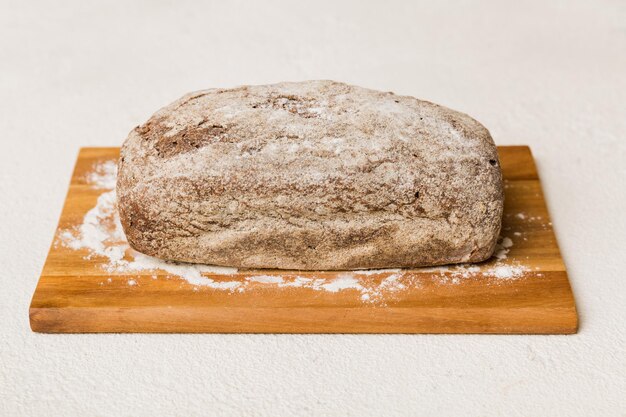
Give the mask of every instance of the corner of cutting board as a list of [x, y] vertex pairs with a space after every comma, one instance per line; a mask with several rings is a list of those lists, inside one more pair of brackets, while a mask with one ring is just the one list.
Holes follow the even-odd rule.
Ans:
[[44, 320], [45, 313], [44, 309], [34, 307], [30, 306], [29, 309], [29, 324], [32, 332], [43, 333], [50, 333], [50, 327], [45, 319]]

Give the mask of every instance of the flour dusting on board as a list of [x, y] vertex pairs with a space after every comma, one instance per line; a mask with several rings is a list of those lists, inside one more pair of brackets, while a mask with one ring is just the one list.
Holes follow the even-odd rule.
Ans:
[[[303, 277], [286, 271], [282, 276], [261, 274], [241, 277], [236, 268], [169, 262], [134, 251], [127, 242], [117, 213], [115, 187], [117, 170], [115, 161], [111, 160], [95, 165], [85, 179], [92, 188], [102, 190], [95, 206], [86, 213], [81, 224], [60, 232], [58, 238], [63, 245], [74, 250], [86, 250], [85, 258], [103, 260], [101, 267], [112, 275], [127, 275], [149, 270], [151, 279], [158, 279], [157, 271], [163, 271], [167, 277], [173, 276], [182, 278], [196, 289], [207, 288], [239, 293], [265, 287], [290, 289], [299, 288], [330, 293], [349, 291], [356, 292], [361, 302], [382, 305], [401, 291], [411, 288], [418, 288], [424, 284], [424, 273], [429, 273], [431, 280], [437, 284], [457, 284], [464, 280], [480, 277], [490, 277], [496, 283], [521, 278], [532, 269], [513, 261], [504, 262], [514, 242], [509, 236], [500, 239], [492, 261], [482, 265], [456, 265], [405, 271], [398, 269], [360, 270], [342, 272], [333, 278]], [[139, 286], [138, 279], [127, 279], [127, 286]], [[513, 235], [516, 239], [527, 239], [516, 231]], [[110, 284], [113, 280], [109, 278], [100, 285]], [[523, 220], [528, 217], [515, 216]], [[541, 218], [530, 218], [534, 221]]]
[[105, 162], [95, 165], [93, 171], [87, 175], [87, 182], [93, 187], [99, 189], [106, 189], [110, 190], [114, 189], [116, 185], [117, 169], [117, 163], [113, 159]]

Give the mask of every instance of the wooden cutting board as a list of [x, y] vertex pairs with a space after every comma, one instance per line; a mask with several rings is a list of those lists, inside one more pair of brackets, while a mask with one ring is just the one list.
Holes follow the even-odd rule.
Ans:
[[[475, 267], [389, 271], [376, 271], [372, 273], [254, 270], [239, 270], [234, 275], [204, 274], [214, 281], [241, 284], [236, 291], [193, 285], [184, 279], [165, 271], [108, 272], [103, 267], [106, 259], [66, 247], [60, 240], [61, 232], [78, 226], [103, 192], [88, 184], [89, 174], [97, 164], [116, 160], [120, 148], [84, 148], [80, 151], [56, 234], [33, 297], [29, 312], [32, 331], [49, 333], [130, 332], [303, 333], [449, 333], [564, 334], [577, 332], [578, 322], [574, 299], [548, 214], [532, 154], [527, 146], [509, 146], [498, 148], [505, 181], [506, 202], [502, 236], [508, 238], [506, 258], [494, 259]], [[517, 272], [512, 278], [510, 268]]]

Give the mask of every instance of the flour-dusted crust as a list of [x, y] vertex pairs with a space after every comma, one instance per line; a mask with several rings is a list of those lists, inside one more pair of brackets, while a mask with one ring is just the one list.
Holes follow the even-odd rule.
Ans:
[[191, 93], [155, 113], [145, 124], [132, 130], [121, 150], [117, 191], [120, 218], [130, 245], [140, 252], [170, 260], [240, 267], [292, 269], [336, 269], [414, 267], [485, 260], [492, 255], [500, 229], [503, 206], [502, 178], [496, 148], [487, 129], [467, 115], [425, 101], [330, 81], [303, 82], [209, 90]]

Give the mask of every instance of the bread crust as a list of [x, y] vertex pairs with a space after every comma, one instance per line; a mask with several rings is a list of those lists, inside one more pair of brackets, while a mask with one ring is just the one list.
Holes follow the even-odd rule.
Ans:
[[309, 81], [305, 82], [206, 90], [188, 94], [154, 114], [147, 122], [131, 131], [122, 148], [118, 168], [117, 195], [121, 222], [131, 247], [143, 253], [169, 260], [249, 268], [328, 270], [430, 266], [445, 264], [483, 261], [492, 255], [500, 229], [503, 206], [502, 178], [496, 147], [487, 129], [469, 116], [429, 102], [330, 81]]

